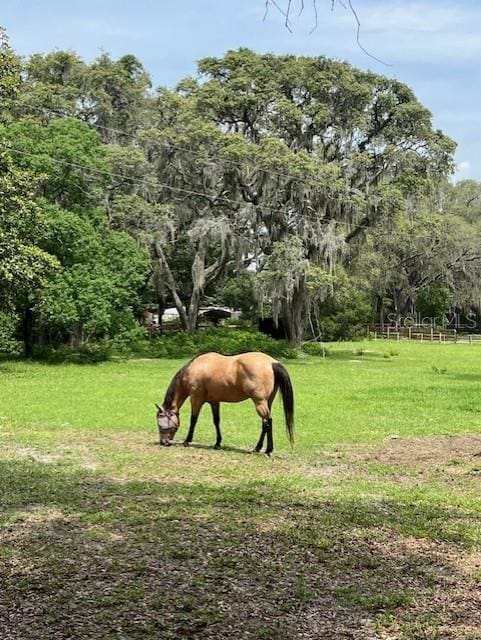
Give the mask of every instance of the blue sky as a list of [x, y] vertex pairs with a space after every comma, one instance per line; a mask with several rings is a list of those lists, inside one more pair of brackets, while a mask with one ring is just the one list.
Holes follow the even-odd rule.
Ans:
[[[432, 111], [435, 125], [457, 141], [458, 178], [481, 178], [481, 1], [474, 0], [352, 0], [362, 23], [361, 41], [370, 52], [391, 66], [384, 66], [365, 55], [356, 44], [356, 31], [353, 16], [339, 4], [334, 11], [330, 11], [331, 0], [317, 0], [319, 24], [315, 32], [308, 34], [314, 22], [311, 0], [305, 0], [304, 15], [292, 19], [293, 34], [284, 28], [282, 17], [273, 7], [264, 22], [265, 0], [260, 0], [55, 0], [2, 0], [0, 23], [6, 28], [15, 49], [21, 54], [71, 48], [90, 61], [103, 50], [115, 56], [130, 52], [139, 57], [150, 73], [155, 84], [173, 85], [181, 78], [194, 72], [196, 59], [209, 55], [221, 55], [228, 49], [246, 46], [260, 52], [289, 53], [307, 55], [326, 55], [347, 60], [358, 66], [396, 77], [411, 86], [423, 104]], [[278, 4], [285, 6], [287, 0], [278, 0]], [[293, 5], [300, 6], [300, 0], [293, 0]]]

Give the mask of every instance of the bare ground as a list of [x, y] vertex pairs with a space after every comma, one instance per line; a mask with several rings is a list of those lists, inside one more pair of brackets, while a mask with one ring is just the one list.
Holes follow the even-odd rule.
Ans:
[[[102, 436], [90, 452], [79, 442], [78, 467], [65, 469], [54, 454], [34, 450], [10, 449], [0, 462], [7, 507], [0, 531], [0, 636], [2, 640], [179, 639], [293, 639], [473, 640], [481, 637], [481, 545], [479, 513], [463, 498], [479, 490], [481, 437], [467, 436], [389, 440], [381, 446], [332, 447], [314, 464], [286, 457], [269, 462], [239, 452], [219, 453], [208, 450], [171, 448], [171, 464], [153, 472], [147, 458], [152, 444], [126, 433], [117, 444], [139, 457], [134, 480], [127, 480], [129, 466], [108, 475], [103, 474]], [[349, 484], [379, 481], [394, 488], [392, 492], [375, 487], [345, 494], [332, 489], [344, 481]], [[450, 500], [428, 501], [412, 492], [429, 486], [452, 493]]]

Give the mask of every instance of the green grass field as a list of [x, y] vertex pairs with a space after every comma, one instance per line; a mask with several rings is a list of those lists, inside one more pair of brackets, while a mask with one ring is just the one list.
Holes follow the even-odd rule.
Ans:
[[[326, 359], [310, 357], [286, 363], [296, 392], [296, 445], [292, 452], [285, 437], [280, 401], [275, 402], [274, 421], [274, 457], [249, 454], [259, 435], [260, 423], [251, 404], [221, 405], [221, 420], [225, 449], [213, 451], [214, 432], [208, 407], [204, 407], [193, 447], [158, 447], [154, 403], [161, 401], [168, 381], [183, 362], [154, 360], [117, 361], [90, 366], [0, 362], [0, 639], [5, 640], [95, 639], [114, 640], [200, 638], [225, 639], [391, 639], [420, 640], [481, 638], [481, 346], [371, 342], [331, 345]], [[189, 410], [185, 405], [179, 443], [187, 431]]]

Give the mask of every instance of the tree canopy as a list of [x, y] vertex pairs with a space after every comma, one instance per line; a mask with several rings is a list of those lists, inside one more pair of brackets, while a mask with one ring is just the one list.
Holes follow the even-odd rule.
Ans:
[[282, 322], [292, 343], [321, 335], [341, 337], [363, 322], [392, 312], [400, 315], [448, 301], [451, 306], [467, 311], [479, 306], [479, 217], [481, 186], [473, 180], [450, 184], [455, 143], [433, 126], [430, 113], [403, 82], [323, 57], [259, 54], [245, 48], [200, 60], [197, 75], [179, 81], [177, 87], [152, 89], [148, 73], [132, 54], [114, 60], [105, 53], [89, 65], [72, 52], [57, 51], [19, 60], [3, 36], [0, 48], [0, 91], [4, 108], [0, 115], [0, 178], [2, 193], [0, 228], [0, 296], [5, 323], [30, 345], [65, 341], [74, 344], [133, 331], [145, 305], [176, 306], [183, 330], [196, 330], [201, 304], [241, 304], [250, 318], [266, 312]]

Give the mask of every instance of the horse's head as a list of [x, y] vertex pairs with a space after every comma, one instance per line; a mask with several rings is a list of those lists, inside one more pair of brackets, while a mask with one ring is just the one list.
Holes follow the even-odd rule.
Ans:
[[156, 404], [157, 410], [157, 423], [159, 431], [160, 444], [166, 446], [170, 446], [180, 425], [180, 418], [178, 412], [170, 409], [166, 409]]

